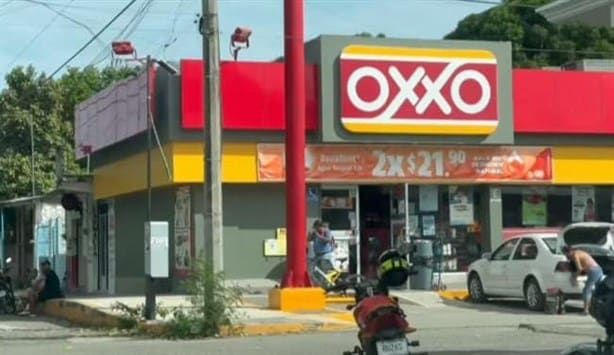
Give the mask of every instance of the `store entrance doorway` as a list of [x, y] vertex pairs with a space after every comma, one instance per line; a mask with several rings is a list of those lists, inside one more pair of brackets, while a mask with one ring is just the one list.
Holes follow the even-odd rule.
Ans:
[[368, 277], [375, 276], [377, 258], [383, 251], [397, 246], [408, 237], [405, 232], [407, 219], [406, 212], [406, 185], [365, 185], [359, 187], [360, 204], [361, 238], [360, 245], [362, 246], [361, 251], [362, 268]]

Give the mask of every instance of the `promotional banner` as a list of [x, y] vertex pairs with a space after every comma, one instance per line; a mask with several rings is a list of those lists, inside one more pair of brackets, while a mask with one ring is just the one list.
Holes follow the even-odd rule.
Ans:
[[595, 192], [593, 187], [572, 187], [572, 222], [596, 221], [595, 203]]
[[523, 191], [522, 210], [522, 222], [523, 226], [531, 226], [542, 227], [547, 225], [547, 195], [544, 189], [538, 188], [531, 188]]
[[[305, 159], [306, 179], [311, 182], [386, 181], [390, 182], [433, 181], [468, 182], [524, 182], [535, 181], [546, 182], [552, 179], [551, 159], [552, 160], [551, 148], [535, 147], [449, 147], [421, 146], [325, 145], [311, 145], [306, 148]], [[285, 165], [284, 148], [282, 144], [258, 144], [258, 176], [260, 182], [278, 182], [285, 180]]]
[[191, 241], [190, 237], [191, 225], [191, 208], [190, 187], [182, 187], [178, 189], [176, 194], [175, 209], [174, 239], [175, 243], [175, 270], [179, 273], [187, 273], [191, 267]]
[[473, 189], [470, 187], [462, 186], [463, 187], [456, 186], [449, 186], [449, 202], [450, 226], [457, 226], [472, 225], [474, 221]]

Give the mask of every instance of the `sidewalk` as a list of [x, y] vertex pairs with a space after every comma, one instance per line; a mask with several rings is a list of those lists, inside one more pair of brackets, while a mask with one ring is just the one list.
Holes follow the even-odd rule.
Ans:
[[[290, 313], [265, 309], [266, 299], [264, 295], [258, 296], [248, 296], [244, 297], [244, 304], [239, 307], [241, 334], [245, 336], [270, 335], [324, 331], [338, 331], [355, 329], [355, 324], [350, 312], [337, 308], [329, 308], [325, 312], [315, 313]], [[144, 297], [136, 296], [132, 297], [88, 297], [70, 298], [62, 300], [54, 300], [47, 303], [44, 308], [44, 315], [68, 321], [76, 325], [93, 328], [115, 328], [119, 326], [120, 314], [112, 309], [112, 305], [119, 302], [131, 307], [137, 307], [145, 302]], [[157, 296], [157, 303], [163, 308], [184, 307], [191, 307], [185, 296], [175, 295]], [[149, 325], [154, 328], [161, 323]], [[156, 321], [162, 322], [162, 318]]]

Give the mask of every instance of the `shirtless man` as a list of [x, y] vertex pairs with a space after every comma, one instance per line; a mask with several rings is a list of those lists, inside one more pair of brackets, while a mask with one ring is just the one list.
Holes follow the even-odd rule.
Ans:
[[563, 246], [562, 251], [567, 257], [571, 261], [577, 266], [577, 273], [573, 276], [575, 278], [582, 273], [587, 274], [587, 280], [582, 294], [584, 302], [584, 313], [588, 315], [590, 300], [595, 284], [603, 277], [603, 270], [593, 258], [587, 253], [581, 250], [575, 249], [568, 246]]

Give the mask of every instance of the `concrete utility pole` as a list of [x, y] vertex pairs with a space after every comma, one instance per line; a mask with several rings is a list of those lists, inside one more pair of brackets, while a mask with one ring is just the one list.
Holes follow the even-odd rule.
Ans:
[[[146, 222], [150, 223], [152, 219], [152, 164], [151, 160], [152, 138], [152, 129], [151, 94], [151, 78], [152, 58], [148, 55], [146, 59], [145, 72], [146, 70], [146, 85], [147, 127], [147, 158], [146, 173], [147, 195], [146, 218]], [[145, 307], [145, 318], [148, 320], [155, 320], [156, 314], [156, 299], [154, 279], [149, 274], [145, 274], [145, 294], [146, 298]], [[150, 238], [146, 233], [145, 238], [145, 248], [151, 253]]]
[[212, 264], [214, 271], [223, 271], [223, 220], [222, 197], [222, 167], [221, 163], [222, 151], [222, 124], [221, 105], [220, 72], [219, 29], [217, 0], [202, 0], [201, 32], [203, 40], [203, 52], [205, 91], [204, 100], [205, 104], [203, 133], [204, 133], [204, 231], [204, 241], [206, 260]]

